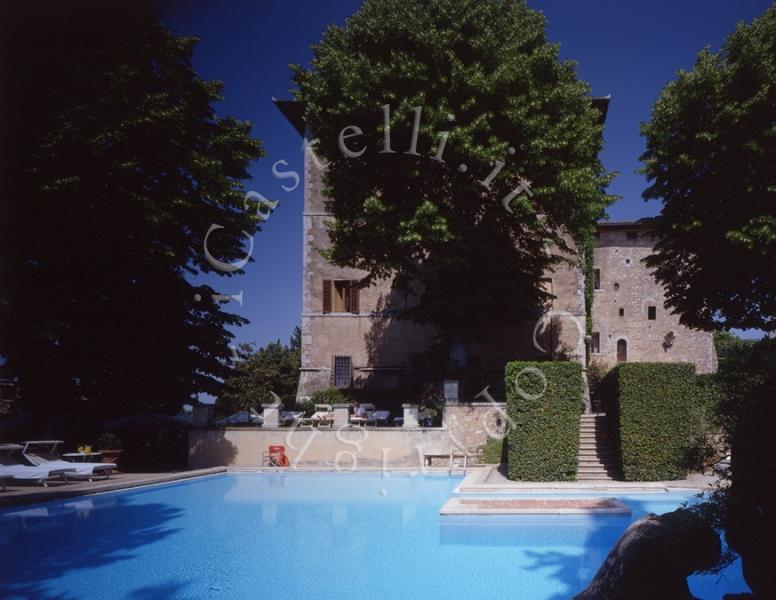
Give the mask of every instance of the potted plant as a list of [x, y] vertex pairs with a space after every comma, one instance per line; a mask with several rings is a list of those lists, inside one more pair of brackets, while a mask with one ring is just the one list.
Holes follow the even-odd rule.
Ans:
[[419, 418], [421, 426], [426, 427], [432, 427], [434, 419], [438, 414], [438, 410], [430, 406], [424, 406], [419, 412]]
[[421, 427], [431, 427], [437, 415], [440, 414], [440, 410], [444, 403], [444, 401], [440, 386], [432, 383], [428, 383], [423, 386], [420, 396], [420, 409], [418, 414]]
[[98, 441], [99, 451], [102, 455], [103, 462], [114, 463], [116, 464], [122, 451], [121, 446], [121, 441], [117, 435], [111, 432], [104, 432], [99, 436]]

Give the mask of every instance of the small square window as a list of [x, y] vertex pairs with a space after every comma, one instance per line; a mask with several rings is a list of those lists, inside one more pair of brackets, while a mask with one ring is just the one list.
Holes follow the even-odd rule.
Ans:
[[624, 262], [626, 266], [627, 265], [631, 265], [631, 260], [630, 258], [626, 258]]
[[638, 232], [636, 231], [627, 231], [626, 235], [628, 240], [634, 240], [638, 239]]
[[656, 307], [654, 306], [649, 306], [648, 309], [648, 320], [656, 320]]
[[624, 308], [619, 308], [619, 316], [623, 318], [625, 313]]
[[593, 332], [591, 336], [591, 353], [600, 353], [600, 332]]

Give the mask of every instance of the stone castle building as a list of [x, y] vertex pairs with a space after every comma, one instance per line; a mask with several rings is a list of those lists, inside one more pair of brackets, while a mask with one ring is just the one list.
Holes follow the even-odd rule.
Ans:
[[642, 261], [653, 252], [654, 240], [647, 224], [640, 222], [600, 222], [598, 226], [596, 247], [594, 251], [594, 298], [592, 310], [593, 333], [591, 343], [591, 359], [600, 361], [607, 366], [626, 361], [649, 362], [694, 362], [699, 373], [715, 372], [717, 365], [712, 333], [689, 329], [679, 324], [679, 318], [664, 307], [665, 296], [663, 287], [653, 277]]
[[[561, 348], [580, 362], [598, 361], [610, 367], [621, 361], [692, 362], [700, 373], [712, 372], [717, 367], [712, 334], [688, 330], [664, 306], [664, 293], [641, 260], [651, 252], [653, 243], [647, 224], [636, 222], [619, 223], [599, 222], [594, 258], [595, 288], [592, 315], [593, 338], [585, 340], [584, 273], [579, 266], [565, 263], [546, 273], [542, 284], [554, 297], [541, 318], [527, 320], [524, 328], [486, 346], [468, 349], [466, 372], [467, 385], [463, 385], [461, 401], [470, 401], [487, 385], [494, 398], [502, 400], [504, 366], [508, 360], [549, 358]], [[310, 151], [305, 153], [303, 230], [303, 255], [302, 362], [297, 398], [304, 399], [316, 391], [333, 386], [374, 393], [392, 404], [417, 400], [406, 396], [424, 378], [425, 358], [431, 347], [434, 331], [398, 317], [411, 301], [393, 289], [389, 279], [362, 290], [356, 284], [367, 273], [331, 265], [319, 252], [330, 244], [325, 224], [328, 216], [322, 182], [323, 171]], [[278, 106], [301, 135], [305, 135], [300, 109], [293, 102], [276, 101]]]

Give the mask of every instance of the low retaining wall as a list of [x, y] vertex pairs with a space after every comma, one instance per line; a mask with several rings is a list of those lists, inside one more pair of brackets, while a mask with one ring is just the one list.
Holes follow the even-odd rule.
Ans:
[[291, 465], [300, 468], [331, 467], [348, 469], [355, 461], [357, 467], [422, 468], [424, 454], [447, 454], [453, 447], [458, 452], [465, 448], [471, 455], [491, 437], [503, 432], [506, 424], [505, 405], [501, 403], [480, 402], [445, 405], [442, 428], [355, 428], [345, 425], [340, 428], [303, 430], [288, 428], [243, 428], [237, 427], [215, 430], [193, 430], [189, 432], [189, 468], [202, 468], [214, 466], [241, 467], [263, 467], [263, 456], [270, 445], [283, 445]]
[[382, 429], [296, 430], [288, 428], [269, 429], [253, 428], [230, 428], [223, 430], [189, 431], [189, 464], [191, 468], [201, 468], [213, 466], [242, 467], [263, 467], [263, 457], [269, 445], [284, 445], [291, 467], [331, 467], [343, 469], [354, 467], [420, 468], [423, 464], [423, 455], [429, 453], [449, 453], [451, 446], [449, 431], [439, 428], [411, 429]]

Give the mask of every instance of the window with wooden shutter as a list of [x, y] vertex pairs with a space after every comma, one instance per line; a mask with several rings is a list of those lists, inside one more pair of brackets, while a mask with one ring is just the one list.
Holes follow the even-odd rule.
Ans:
[[331, 282], [329, 295], [330, 299], [330, 312], [339, 313], [359, 313], [359, 291], [358, 281], [344, 280], [337, 280]]
[[332, 280], [323, 280], [323, 305], [322, 309], [323, 313], [332, 313]]

